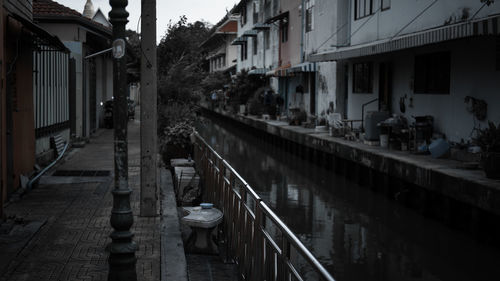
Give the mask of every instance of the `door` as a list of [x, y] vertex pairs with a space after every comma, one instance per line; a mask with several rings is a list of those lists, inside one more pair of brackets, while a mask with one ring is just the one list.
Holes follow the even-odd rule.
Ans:
[[383, 62], [385, 63], [380, 63], [379, 68], [379, 95], [378, 97], [379, 101], [379, 111], [384, 111], [391, 112], [392, 94], [392, 67], [391, 63]]

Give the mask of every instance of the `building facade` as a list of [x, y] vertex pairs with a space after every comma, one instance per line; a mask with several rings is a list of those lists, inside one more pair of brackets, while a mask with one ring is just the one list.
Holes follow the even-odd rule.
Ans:
[[87, 138], [99, 128], [104, 126], [104, 111], [103, 102], [112, 99], [113, 79], [112, 74], [113, 68], [111, 55], [109, 51], [111, 44], [111, 27], [92, 19], [97, 15], [96, 19], [103, 20], [101, 15], [91, 10], [91, 6], [87, 2], [85, 13], [88, 17], [84, 16], [80, 13], [51, 0], [34, 0], [34, 19], [46, 30], [59, 37], [70, 51], [70, 75], [69, 79], [70, 121], [70, 134], [72, 138]]
[[[434, 119], [434, 130], [443, 134], [453, 142], [469, 141], [475, 129], [485, 126], [488, 119], [497, 122], [500, 118], [499, 112], [500, 100], [496, 92], [499, 86], [498, 75], [498, 41], [498, 14], [500, 10], [500, 3], [493, 3], [486, 1], [417, 1], [356, 0], [346, 2], [338, 11], [338, 15], [347, 14], [349, 18], [338, 21], [339, 34], [346, 34], [331, 51], [320, 51], [310, 56], [312, 60], [320, 62], [335, 61], [338, 65], [337, 69], [345, 75], [336, 82], [344, 87], [344, 91], [338, 91], [336, 99], [344, 101], [344, 106], [337, 106], [336, 111], [344, 113], [348, 119], [362, 119], [362, 105], [372, 101], [364, 111], [384, 111], [405, 116], [411, 121], [414, 116], [431, 115]], [[472, 104], [487, 104], [487, 111], [480, 114], [471, 111]]]
[[237, 52], [238, 50], [236, 46], [231, 44], [236, 37], [238, 32], [238, 16], [234, 15], [227, 15], [220, 24], [214, 27], [215, 29], [209, 38], [201, 44], [201, 46], [205, 53], [205, 59], [207, 60], [210, 73], [222, 71], [228, 71], [235, 75], [237, 60]]
[[46, 58], [50, 54], [62, 58], [67, 54], [67, 50], [61, 41], [33, 22], [33, 2], [29, 0], [2, 0], [0, 4], [0, 18], [1, 22], [0, 29], [0, 71], [2, 83], [0, 89], [0, 172], [0, 219], [2, 219], [2, 205], [6, 199], [20, 188], [22, 176], [30, 177], [34, 168], [36, 149], [36, 133], [39, 128], [37, 121], [39, 110], [37, 103], [35, 74], [36, 68], [35, 64], [39, 55]]

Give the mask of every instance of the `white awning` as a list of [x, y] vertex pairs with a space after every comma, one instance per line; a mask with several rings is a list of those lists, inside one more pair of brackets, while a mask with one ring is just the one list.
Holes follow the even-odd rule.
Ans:
[[247, 30], [243, 33], [242, 37], [257, 37], [258, 33], [258, 31], [256, 30]]
[[249, 75], [265, 75], [267, 71], [267, 69], [263, 68], [256, 68], [258, 69], [253, 69], [248, 72]]
[[245, 37], [238, 37], [232, 41], [231, 45], [242, 45], [246, 43], [247, 42], [247, 38]]
[[459, 23], [451, 25], [443, 26], [419, 32], [400, 36], [390, 39], [381, 40], [362, 45], [340, 48], [336, 50], [312, 55], [309, 56], [309, 61], [317, 62], [324, 61], [334, 61], [352, 58], [376, 55], [386, 53], [438, 43], [453, 40], [479, 36], [496, 35], [500, 34], [499, 15], [487, 18]]
[[298, 64], [294, 66], [293, 66], [286, 71], [289, 73], [308, 72], [316, 72], [317, 70], [317, 64], [314, 62], [305, 62], [303, 63]]

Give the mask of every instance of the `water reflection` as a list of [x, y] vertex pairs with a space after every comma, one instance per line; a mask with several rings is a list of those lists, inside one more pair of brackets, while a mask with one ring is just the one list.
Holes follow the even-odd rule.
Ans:
[[469, 237], [454, 231], [434, 221], [427, 219], [364, 187], [361, 187], [339, 175], [297, 157], [252, 135], [248, 132], [220, 122], [215, 123], [208, 119], [202, 119], [198, 125], [198, 131], [247, 181], [253, 188], [276, 212], [320, 261], [332, 273], [336, 280], [345, 281], [362, 281], [451, 280], [498, 280], [500, 273], [500, 251], [477, 243]]

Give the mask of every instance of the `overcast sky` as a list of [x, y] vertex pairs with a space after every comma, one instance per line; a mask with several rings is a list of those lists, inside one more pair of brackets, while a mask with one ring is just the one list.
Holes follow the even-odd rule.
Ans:
[[[226, 9], [229, 10], [240, 0], [157, 0], [157, 34], [158, 42], [164, 35], [168, 24], [170, 20], [176, 22], [181, 15], [186, 15], [190, 23], [198, 20], [204, 20], [214, 24], [218, 22], [226, 13]], [[141, 9], [140, 4], [141, 0], [129, 0], [127, 10], [130, 14], [127, 29], [137, 30], [138, 23]], [[82, 14], [86, 0], [53, 0], [61, 4], [76, 10]], [[109, 0], [92, 0], [95, 10], [99, 8], [103, 11], [106, 16], [111, 8], [109, 4]]]

